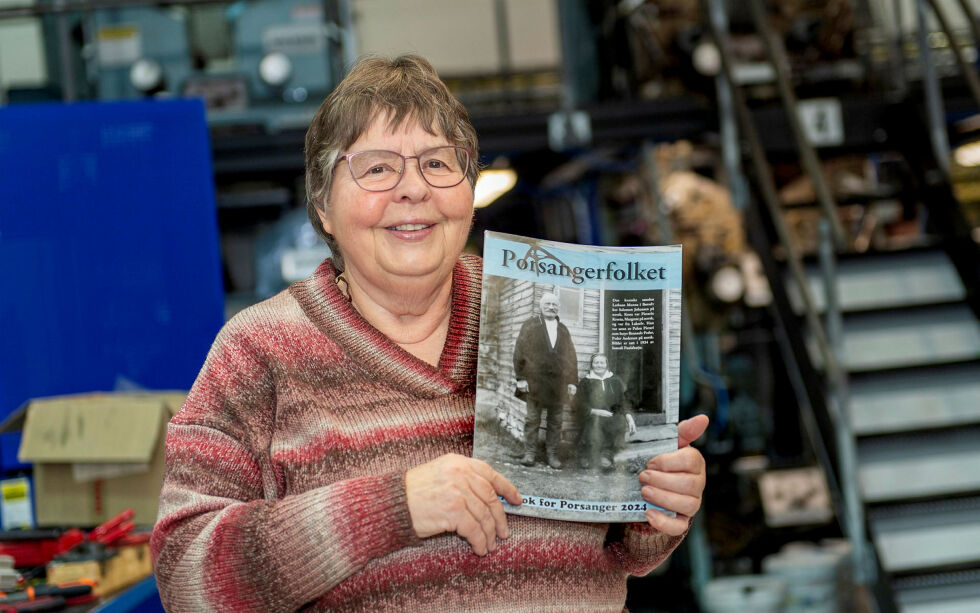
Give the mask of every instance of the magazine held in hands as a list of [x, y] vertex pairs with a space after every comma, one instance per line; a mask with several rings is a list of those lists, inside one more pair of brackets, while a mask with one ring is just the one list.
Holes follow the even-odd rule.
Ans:
[[552, 519], [599, 522], [645, 522], [645, 510], [654, 507], [641, 498], [638, 475], [651, 457], [677, 449], [681, 304], [681, 247], [599, 247], [568, 244], [486, 231], [477, 381], [474, 457], [485, 460], [517, 486], [523, 497], [522, 506], [503, 505], [508, 512]]

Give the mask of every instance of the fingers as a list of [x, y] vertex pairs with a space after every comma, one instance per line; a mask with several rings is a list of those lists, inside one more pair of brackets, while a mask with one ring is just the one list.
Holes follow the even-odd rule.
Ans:
[[[496, 549], [496, 539], [499, 535], [496, 520], [490, 509], [490, 506], [477, 496], [466, 496], [464, 499], [467, 513], [460, 515], [459, 522], [456, 532], [470, 543], [475, 553], [482, 556]], [[506, 531], [506, 524], [502, 527]]]
[[649, 461], [646, 469], [640, 473], [641, 495], [647, 502], [675, 512], [677, 517], [671, 518], [655, 510], [648, 510], [647, 519], [651, 526], [669, 535], [680, 535], [686, 531], [690, 518], [700, 510], [706, 479], [706, 474], [704, 458], [697, 449], [688, 446], [672, 452], [659, 455]]
[[661, 512], [654, 509], [649, 509], [645, 512], [649, 524], [660, 532], [672, 536], [680, 536], [686, 532], [689, 524], [690, 518], [679, 514], [673, 518], [669, 517]]
[[491, 467], [485, 462], [473, 459], [472, 461], [476, 468], [477, 473], [489, 482], [496, 493], [503, 497], [510, 503], [514, 505], [520, 505], [522, 501], [522, 497], [516, 487], [505, 477]]
[[521, 497], [515, 486], [484, 462], [453, 454], [448, 454], [406, 472], [406, 496], [413, 527], [419, 537], [423, 538], [444, 532], [455, 532], [467, 541], [478, 555], [485, 555], [497, 547], [496, 539], [509, 537], [505, 512], [498, 494], [513, 504], [520, 504]]
[[644, 500], [659, 507], [673, 511], [678, 514], [692, 516], [700, 509], [701, 501], [699, 497], [676, 493], [668, 490], [648, 486], [644, 486], [641, 490], [641, 494]]
[[697, 449], [690, 447], [686, 447], [672, 452], [664, 453], [656, 456], [647, 462], [647, 469], [652, 470], [658, 470], [668, 472], [704, 472], [705, 463], [703, 457]]
[[709, 425], [709, 418], [705, 415], [698, 415], [678, 423], [678, 448], [682, 448], [689, 445], [702, 435]]
[[644, 485], [692, 496], [698, 496], [703, 492], [704, 480], [702, 475], [690, 473], [666, 473], [658, 471], [648, 470], [642, 472], [639, 479], [641, 484]]
[[[476, 495], [471, 506], [471, 512], [483, 522], [490, 521], [488, 529], [490, 529], [489, 540], [492, 541], [494, 536], [501, 538], [508, 538], [509, 536], [504, 508], [498, 497], [498, 493], [492, 484], [478, 475], [473, 475], [469, 480], [470, 488]], [[507, 482], [512, 489], [514, 487]]]

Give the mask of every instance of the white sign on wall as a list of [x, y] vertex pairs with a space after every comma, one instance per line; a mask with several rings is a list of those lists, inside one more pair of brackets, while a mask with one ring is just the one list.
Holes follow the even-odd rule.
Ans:
[[845, 138], [841, 102], [835, 98], [816, 99], [802, 100], [798, 102], [797, 113], [804, 131], [812, 145], [816, 147], [838, 146], [843, 144]]

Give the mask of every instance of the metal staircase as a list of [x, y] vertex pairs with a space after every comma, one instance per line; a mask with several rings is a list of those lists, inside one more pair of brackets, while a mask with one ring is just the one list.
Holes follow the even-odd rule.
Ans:
[[[980, 323], [965, 300], [968, 293], [946, 253], [931, 247], [901, 252], [853, 255], [839, 260], [835, 284], [843, 323], [841, 363], [849, 374], [850, 426], [857, 441], [857, 481], [866, 508], [869, 531], [883, 572], [887, 573], [898, 610], [905, 612], [980, 611]], [[807, 266], [808, 279], [820, 309], [825, 309], [822, 277], [817, 265]], [[796, 291], [790, 297], [798, 313], [802, 307]], [[819, 355], [811, 348], [810, 359], [819, 367]]]
[[[935, 83], [926, 83], [929, 122], [917, 121], [921, 114], [909, 100], [896, 104], [891, 124], [883, 128], [896, 142], [877, 145], [902, 149], [916, 199], [929, 214], [933, 241], [899, 252], [847, 253], [835, 204], [817, 164], [815, 152], [795, 118], [796, 105], [783, 49], [767, 24], [762, 0], [749, 0], [757, 30], [767, 44], [788, 123], [825, 218], [820, 263], [805, 262], [786, 225], [764, 146], [741, 91], [733, 83], [730, 46], [722, 20], [712, 22], [712, 33], [720, 50], [731, 116], [745, 145], [758, 200], [746, 210], [749, 233], [773, 286], [777, 332], [814, 453], [826, 471], [842, 529], [854, 544], [856, 580], [870, 589], [879, 610], [909, 613], [945, 613], [980, 611], [980, 326], [977, 293], [980, 288], [980, 259], [977, 246], [963, 230], [948, 181], [948, 168], [936, 141], [945, 124], [937, 105]], [[706, 0], [718, 12], [718, 1]]]

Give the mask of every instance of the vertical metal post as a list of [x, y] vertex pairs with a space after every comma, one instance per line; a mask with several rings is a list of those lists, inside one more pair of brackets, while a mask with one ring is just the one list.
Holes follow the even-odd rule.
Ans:
[[343, 64], [342, 68], [343, 74], [336, 75], [336, 81], [339, 82], [356, 61], [357, 57], [357, 45], [354, 27], [350, 0], [337, 0], [336, 7], [342, 42], [342, 60]]
[[929, 29], [927, 21], [926, 8], [927, 0], [916, 0], [916, 9], [918, 28], [919, 57], [925, 94], [930, 137], [937, 163], [947, 181], [950, 176], [950, 148], [945, 118], [945, 113], [938, 74], [934, 64], [932, 51], [929, 42]]
[[494, 5], [494, 12], [498, 52], [498, 57], [501, 73], [508, 78], [512, 70], [512, 62], [510, 44], [510, 37], [507, 8], [505, 0], [495, 0]]
[[571, 14], [571, 9], [568, 3], [561, 0], [556, 0], [559, 22], [561, 53], [561, 111], [569, 112], [577, 107], [579, 100], [577, 71], [574, 62], [574, 43], [572, 39], [574, 21]]
[[[741, 152], [739, 142], [738, 129], [730, 87], [736, 85], [729, 83], [724, 71], [719, 71], [715, 78], [716, 93], [719, 110], [720, 132], [723, 160], [726, 169], [728, 182], [732, 195], [733, 203], [738, 210], [745, 211], [748, 206], [748, 190], [741, 164]], [[722, 0], [709, 0], [710, 18], [716, 29], [728, 32], [728, 20]]]
[[[693, 590], [699, 598], [705, 586], [712, 578], [711, 552], [707, 542], [702, 514], [695, 515], [687, 541], [691, 557], [691, 569]], [[661, 191], [655, 145], [645, 142], [643, 150], [642, 164], [648, 188], [654, 205], [657, 222], [660, 228], [663, 245], [675, 242], [673, 230]], [[687, 303], [682, 294], [681, 341], [683, 358], [690, 366], [692, 374], [700, 371], [700, 357], [695, 340], [692, 322], [688, 312]]]
[[904, 45], [905, 37], [903, 26], [903, 4], [906, 0], [894, 0], [890, 4], [893, 10], [887, 10], [888, 3], [882, 0], [882, 18], [883, 24], [888, 18], [886, 12], [891, 16], [891, 29], [888, 33], [888, 39], [887, 43], [889, 56], [893, 65], [890, 77], [896, 92], [903, 96], [907, 93], [908, 87], [905, 58], [905, 49]]
[[825, 297], [825, 316], [828, 339], [836, 359], [841, 366], [839, 376], [828, 378], [829, 393], [828, 401], [836, 404], [835, 436], [837, 444], [839, 470], [844, 502], [848, 510], [844, 519], [853, 550], [855, 581], [861, 585], [875, 582], [876, 568], [865, 532], [864, 512], [857, 480], [857, 448], [851, 428], [848, 381], [843, 360], [844, 349], [842, 317], [836, 280], [836, 257], [829, 224], [824, 219], [819, 222], [820, 239], [819, 248], [820, 265]]
[[836, 259], [829, 227], [825, 220], [821, 220], [818, 225], [820, 241], [819, 246], [819, 254], [825, 301], [825, 322], [828, 340], [835, 355], [840, 362], [843, 353], [842, 338], [842, 319], [836, 282]]
[[55, 5], [57, 12], [57, 25], [62, 97], [65, 102], [74, 102], [78, 97], [74, 74], [72, 68], [71, 40], [68, 24], [68, 17], [65, 5], [66, 0], [56, 0]]
[[493, 5], [495, 21], [499, 69], [504, 85], [503, 98], [506, 103], [510, 103], [512, 99], [511, 77], [513, 72], [510, 43], [510, 35], [506, 0], [495, 0]]
[[[900, 39], [900, 22], [896, 27], [895, 14], [900, 8], [887, 0], [866, 0], [859, 3], [866, 13], [865, 20], [874, 26], [871, 31], [879, 30], [887, 52], [888, 66], [883, 76], [889, 86], [897, 93], [904, 94], [906, 90], [906, 85], [904, 81], [902, 51]], [[890, 8], [890, 4], [894, 6], [894, 10]]]
[[901, 84], [900, 90], [903, 94], [907, 92], [908, 86], [908, 78], [905, 59], [905, 36], [903, 16], [904, 12], [904, 4], [905, 0], [894, 0], [893, 4], [894, 8], [894, 17], [896, 32], [895, 44], [899, 62], [898, 71]]

